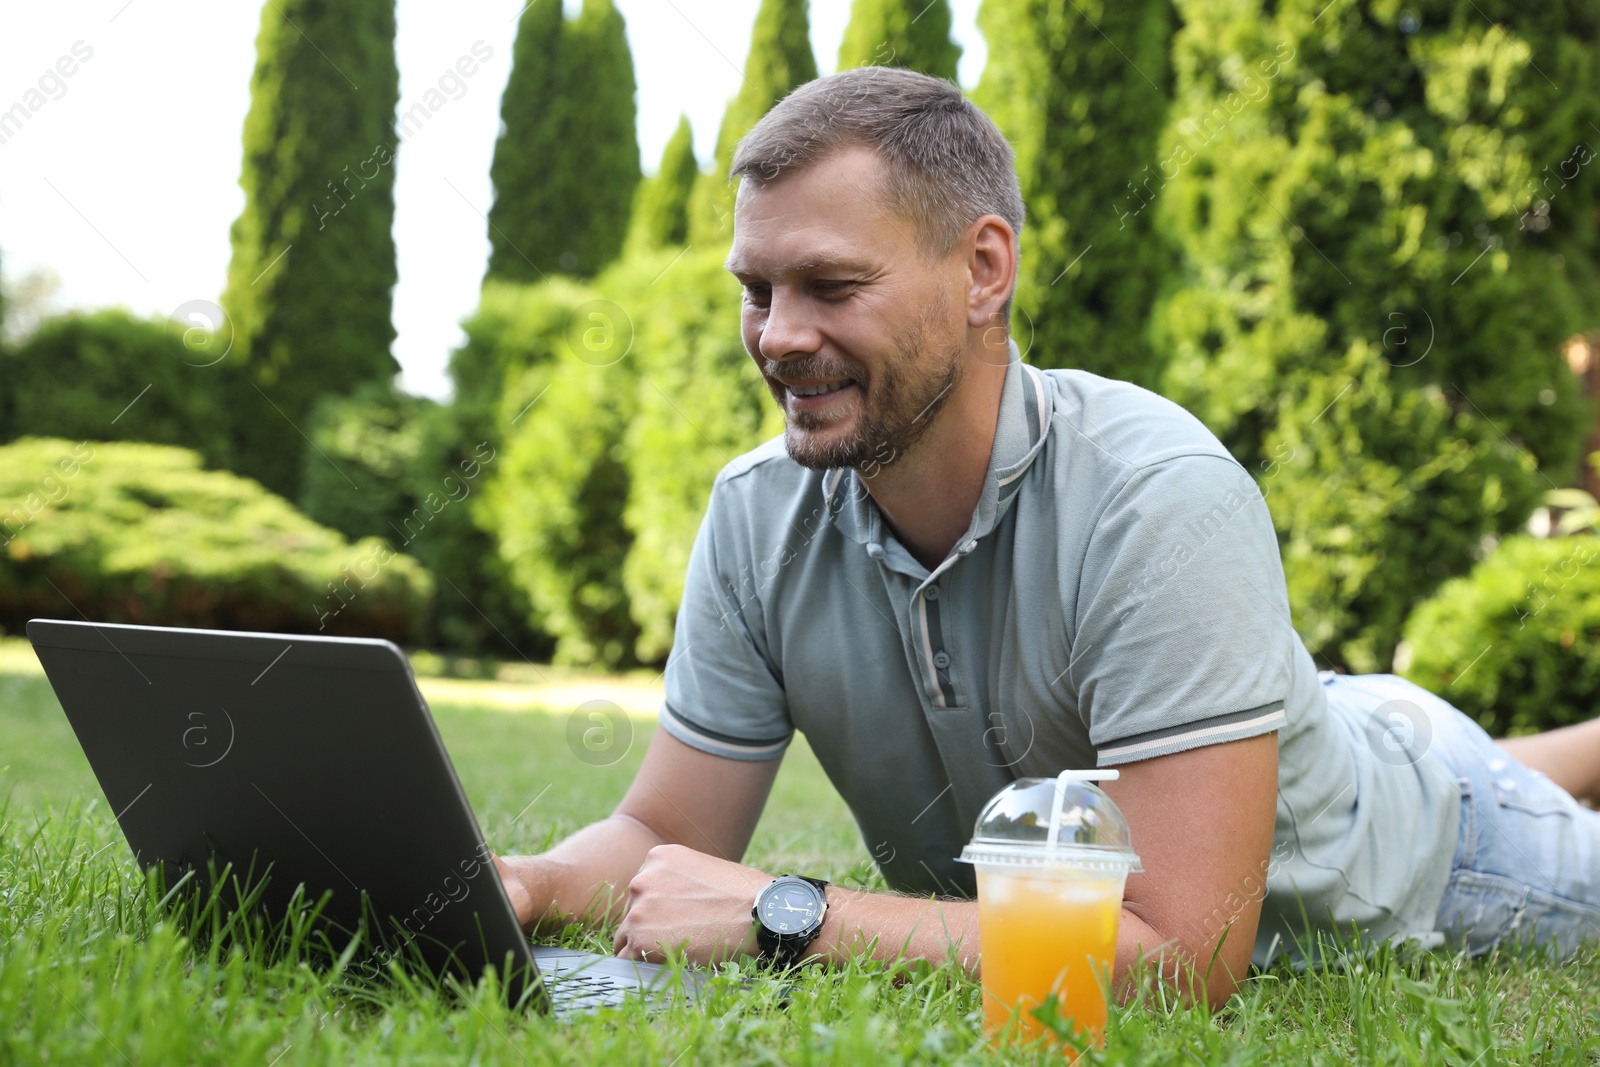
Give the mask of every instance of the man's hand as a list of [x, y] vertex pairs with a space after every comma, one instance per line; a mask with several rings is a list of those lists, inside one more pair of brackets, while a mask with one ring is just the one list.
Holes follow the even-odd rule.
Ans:
[[753, 868], [705, 854], [680, 845], [668, 844], [652, 848], [630, 883], [623, 916], [614, 939], [614, 952], [622, 958], [660, 962], [668, 949], [682, 948], [690, 964], [711, 965], [758, 951], [751, 912], [756, 895], [774, 877]]
[[[631, 900], [627, 891], [657, 846], [680, 845], [679, 853], [704, 860], [714, 855], [736, 859], [743, 856], [777, 772], [780, 760], [742, 761], [706, 754], [675, 739], [663, 729], [656, 731], [636, 779], [616, 811], [609, 817], [583, 828], [542, 855], [495, 857], [496, 866], [522, 928], [556, 927], [569, 922], [620, 921]], [[664, 930], [652, 917], [663, 903], [647, 893], [643, 915], [658, 932]], [[635, 938], [639, 953], [659, 951], [651, 941]], [[743, 902], [746, 925], [757, 885]], [[658, 880], [653, 876], [642, 887], [649, 890]], [[748, 871], [731, 862], [721, 861], [726, 867]]]

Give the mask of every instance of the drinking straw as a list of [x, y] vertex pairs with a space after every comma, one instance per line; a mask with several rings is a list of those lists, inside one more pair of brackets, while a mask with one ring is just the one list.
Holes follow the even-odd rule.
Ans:
[[1113, 768], [1064, 769], [1056, 778], [1051, 816], [1047, 839], [1047, 848], [1053, 851], [1058, 845], [1061, 815], [1064, 802], [1064, 792], [1068, 781], [1089, 781], [1114, 780], [1120, 777], [1120, 771]]

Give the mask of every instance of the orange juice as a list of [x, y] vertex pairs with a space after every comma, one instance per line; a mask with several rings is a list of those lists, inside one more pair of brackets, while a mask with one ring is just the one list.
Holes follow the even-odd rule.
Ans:
[[1016, 1020], [1012, 1033], [1020, 1041], [1029, 1041], [1047, 1031], [1030, 1013], [1051, 993], [1057, 994], [1059, 1015], [1073, 1019], [1086, 1045], [1100, 1045], [1106, 1020], [1106, 996], [1102, 983], [1109, 984], [1115, 953], [1125, 875], [1087, 874], [1075, 877], [1021, 876], [985, 870], [980, 866], [977, 872], [981, 954], [981, 970], [986, 1032], [997, 1036]]
[[[1129, 824], [1112, 798], [1093, 783], [1118, 779], [1116, 768], [1067, 768], [1053, 778], [1019, 778], [997, 792], [979, 813], [972, 838], [959, 858], [974, 865], [977, 886], [985, 1030], [993, 1037], [1026, 1041], [1044, 1037], [1054, 1044], [1058, 1029], [1066, 1029], [1066, 1058], [1075, 1060], [1079, 1048], [1102, 1046], [1124, 889], [1128, 874], [1144, 870], [1132, 848]], [[1031, 1014], [1049, 1002], [1062, 1026], [1052, 1030]]]

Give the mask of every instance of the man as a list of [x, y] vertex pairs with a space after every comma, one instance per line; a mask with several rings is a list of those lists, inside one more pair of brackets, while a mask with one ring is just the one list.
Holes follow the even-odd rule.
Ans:
[[1511, 745], [1517, 764], [1451, 707], [1396, 678], [1320, 676], [1292, 628], [1274, 530], [1256, 483], [1197, 420], [1154, 393], [1078, 371], [1040, 372], [1023, 364], [1006, 330], [1024, 214], [1009, 145], [952, 84], [906, 71], [867, 67], [807, 83], [774, 108], [741, 143], [731, 171], [741, 177], [729, 269], [743, 285], [742, 339], [787, 417], [786, 435], [732, 462], [719, 475], [691, 558], [658, 731], [617, 813], [538, 855], [503, 860], [502, 875], [524, 924], [589, 915], [617, 917], [616, 952], [642, 959], [676, 946], [701, 963], [758, 951], [751, 903], [774, 876], [740, 864], [792, 733], [801, 729], [854, 815], [895, 896], [826, 886], [827, 918], [804, 956], [954, 959], [975, 972], [979, 949], [973, 871], [955, 860], [984, 801], [1011, 779], [1097, 765], [1121, 770], [1105, 787], [1127, 817], [1145, 871], [1128, 879], [1113, 981], [1123, 995], [1151, 971], [1220, 1006], [1255, 962], [1308, 955], [1301, 931], [1358, 928], [1367, 939], [1455, 935], [1476, 950], [1531, 929], [1565, 949], [1600, 930], [1600, 819], [1532, 766], [1590, 797], [1600, 794], [1600, 721]]

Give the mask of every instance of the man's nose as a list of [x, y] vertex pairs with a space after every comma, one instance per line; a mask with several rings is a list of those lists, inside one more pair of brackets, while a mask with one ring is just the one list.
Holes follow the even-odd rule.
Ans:
[[797, 294], [787, 293], [774, 289], [770, 300], [765, 322], [760, 331], [759, 347], [762, 356], [775, 362], [815, 353], [820, 345], [820, 333], [806, 307], [806, 301]]

